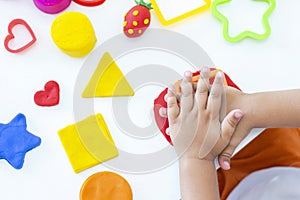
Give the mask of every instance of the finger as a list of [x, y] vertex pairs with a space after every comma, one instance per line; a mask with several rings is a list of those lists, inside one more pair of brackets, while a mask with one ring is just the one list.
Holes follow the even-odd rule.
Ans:
[[[228, 144], [232, 137], [232, 136], [236, 129], [237, 125], [243, 116], [243, 113], [239, 110], [233, 110], [225, 117], [221, 125], [221, 131], [222, 129], [221, 138], [223, 140], [224, 144]], [[225, 170], [229, 170], [230, 168], [230, 160], [234, 150], [231, 152], [230, 150], [229, 152], [223, 151], [220, 155], [218, 159], [219, 163], [221, 168]], [[231, 145], [227, 146], [228, 147]]]
[[168, 90], [167, 108], [167, 113], [169, 121], [170, 124], [174, 123], [174, 122], [178, 116], [179, 114], [179, 108], [178, 106], [176, 97], [173, 91], [172, 92], [172, 88], [171, 86]]
[[164, 118], [165, 118], [169, 117], [167, 115], [167, 108], [161, 107], [159, 110], [159, 115]]
[[204, 110], [206, 108], [208, 93], [210, 89], [209, 79], [210, 75], [210, 69], [206, 67], [205, 67], [201, 69], [200, 78], [198, 81], [197, 85], [197, 89], [195, 95], [195, 99], [197, 103], [196, 103], [198, 107], [200, 110]]
[[226, 117], [227, 107], [226, 108], [227, 105], [226, 92], [224, 87], [224, 92], [222, 92], [221, 99], [221, 103], [220, 108], [221, 106], [219, 114], [219, 120], [220, 122], [223, 121], [224, 118]]
[[210, 111], [212, 115], [212, 119], [217, 119], [219, 120], [221, 104], [222, 100], [222, 96], [224, 92], [224, 88], [223, 83], [224, 76], [222, 72], [218, 72], [216, 76], [215, 77], [214, 82], [211, 88], [207, 103], [207, 110], [209, 110]]
[[220, 167], [225, 170], [229, 170], [231, 168], [230, 164], [230, 160], [232, 156], [233, 155], [229, 154], [226, 153], [224, 154], [219, 155], [218, 160]]
[[170, 136], [170, 128], [166, 128], [166, 134]]
[[220, 166], [225, 170], [226, 170], [224, 162], [227, 161], [229, 164], [230, 162], [231, 156], [235, 151], [237, 147], [242, 141], [244, 138], [244, 137], [248, 135], [251, 129], [245, 129], [244, 127], [238, 126], [237, 127], [234, 133], [238, 135], [234, 135], [231, 139], [230, 142], [227, 146], [222, 152], [219, 157], [218, 161]]
[[242, 111], [237, 109], [230, 112], [224, 119], [221, 124], [221, 139], [228, 144], [233, 134], [236, 129], [237, 125], [243, 116], [243, 115]]
[[[231, 158], [237, 147], [241, 142], [243, 140], [242, 138], [234, 139], [232, 137], [232, 139], [229, 144], [222, 152], [219, 156], [218, 160], [219, 164], [222, 169], [226, 170], [230, 169], [230, 162]], [[229, 169], [228, 167], [229, 164]]]
[[[177, 92], [175, 94], [176, 97], [178, 102], [180, 102], [181, 96], [181, 94]], [[167, 102], [168, 94], [168, 92], [164, 97], [164, 101]]]
[[180, 102], [181, 110], [184, 113], [188, 112], [192, 109], [193, 105], [193, 96], [192, 79], [192, 73], [189, 71], [188, 71], [184, 73], [184, 77], [182, 82], [181, 85], [181, 92], [182, 94]]

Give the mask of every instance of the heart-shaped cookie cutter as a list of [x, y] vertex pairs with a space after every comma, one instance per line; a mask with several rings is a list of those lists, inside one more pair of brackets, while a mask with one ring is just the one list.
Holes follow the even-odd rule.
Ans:
[[276, 7], [276, 0], [255, 0], [253, 1], [258, 1], [265, 2], [269, 4], [269, 7], [262, 17], [262, 23], [265, 30], [264, 34], [259, 34], [249, 30], [244, 31], [241, 33], [233, 37], [229, 35], [229, 21], [223, 14], [219, 12], [217, 8], [219, 5], [231, 2], [231, 0], [214, 0], [211, 7], [211, 11], [214, 16], [222, 22], [223, 26], [223, 35], [226, 40], [230, 42], [238, 42], [248, 37], [253, 39], [260, 40], [264, 40], [268, 38], [271, 33], [271, 30], [268, 18]]
[[[8, 34], [5, 39], [4, 44], [6, 50], [12, 53], [18, 53], [26, 49], [35, 43], [37, 39], [33, 31], [26, 21], [25, 21], [22, 19], [14, 19], [9, 23], [8, 30]], [[14, 40], [15, 36], [12, 32], [13, 28], [17, 25], [20, 25], [25, 26], [25, 27], [28, 31], [30, 34], [32, 38], [32, 40], [28, 43], [21, 47], [16, 49], [12, 49], [9, 45], [9, 43], [13, 38]]]

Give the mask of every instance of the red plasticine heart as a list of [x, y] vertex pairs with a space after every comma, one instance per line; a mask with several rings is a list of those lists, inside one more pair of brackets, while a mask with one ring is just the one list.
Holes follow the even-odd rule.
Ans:
[[[8, 27], [8, 33], [9, 33], [6, 37], [4, 43], [4, 47], [5, 45], [6, 50], [12, 53], [18, 53], [26, 49], [35, 43], [37, 39], [36, 38], [31, 28], [30, 27], [24, 20], [20, 19], [13, 19], [15, 20], [11, 21]], [[12, 32], [13, 28], [17, 25], [23, 25], [27, 29], [30, 34], [32, 38], [32, 40], [23, 46], [19, 48], [15, 49], [12, 49], [9, 45], [10, 41], [12, 41], [15, 37], [15, 36]]]
[[35, 103], [40, 106], [53, 106], [58, 104], [59, 102], [59, 95], [60, 91], [58, 83], [54, 81], [50, 81], [46, 83], [44, 87], [45, 90], [43, 91], [39, 91], [35, 93], [34, 98]]

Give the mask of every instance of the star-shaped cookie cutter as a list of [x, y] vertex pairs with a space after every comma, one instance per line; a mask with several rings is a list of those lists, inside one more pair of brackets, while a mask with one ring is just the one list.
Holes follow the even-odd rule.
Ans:
[[264, 40], [270, 36], [271, 30], [270, 25], [268, 19], [271, 13], [272, 13], [276, 6], [276, 0], [253, 0], [256, 1], [260, 1], [265, 2], [269, 4], [269, 7], [262, 17], [262, 23], [265, 30], [264, 34], [259, 34], [249, 30], [244, 31], [241, 33], [235, 36], [230, 36], [228, 31], [229, 29], [229, 22], [227, 18], [222, 14], [218, 11], [217, 7], [222, 4], [224, 4], [229, 2], [232, 0], [214, 0], [211, 7], [211, 11], [214, 16], [222, 22], [223, 26], [223, 35], [226, 40], [230, 42], [238, 42], [248, 37], [253, 39], [260, 40]]

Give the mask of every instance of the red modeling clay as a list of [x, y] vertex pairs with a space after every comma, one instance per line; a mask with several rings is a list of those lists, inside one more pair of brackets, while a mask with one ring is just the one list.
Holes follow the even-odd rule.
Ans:
[[[169, 126], [168, 119], [161, 116], [160, 116], [159, 112], [160, 108], [167, 108], [167, 104], [165, 100], [164, 101], [164, 96], [167, 94], [168, 90], [168, 88], [165, 89], [165, 90], [161, 92], [159, 96], [154, 100], [154, 114], [156, 123], [158, 127], [164, 136], [171, 145], [172, 143], [170, 136], [166, 133], [166, 130]], [[240, 90], [238, 86], [232, 81], [226, 73], [224, 73], [225, 79], [226, 84], [239, 90]], [[197, 82], [199, 78], [200, 72], [199, 71], [194, 73], [193, 74], [193, 82]], [[211, 74], [210, 83], [212, 84], [214, 80], [214, 76], [216, 73], [212, 76], [212, 72], [215, 71], [219, 71], [214, 68], [211, 68]], [[175, 87], [179, 87], [178, 81], [175, 85]]]
[[[30, 27], [24, 20], [20, 19], [13, 19], [15, 20], [11, 21], [8, 27], [8, 33], [9, 33], [6, 37], [4, 43], [4, 47], [5, 45], [6, 50], [12, 53], [18, 53], [26, 49], [32, 45], [36, 42], [36, 38], [31, 28]], [[15, 36], [12, 32], [13, 28], [17, 25], [21, 25], [25, 26], [28, 31], [30, 34], [32, 38], [32, 40], [28, 43], [21, 47], [16, 49], [12, 49], [9, 45], [10, 41], [14, 39], [15, 37]]]
[[43, 91], [39, 91], [35, 93], [34, 98], [35, 103], [40, 106], [53, 106], [58, 104], [59, 102], [59, 93], [60, 91], [58, 83], [54, 81], [50, 81], [46, 83], [44, 87], [45, 90]]
[[100, 5], [104, 3], [106, 1], [104, 0], [73, 0], [74, 2], [80, 5], [85, 6], [92, 7]]

